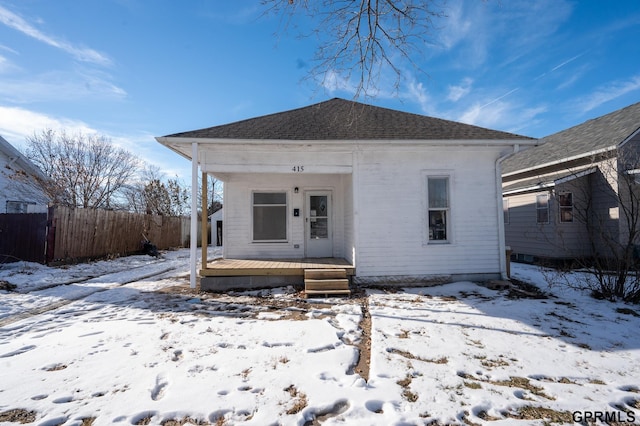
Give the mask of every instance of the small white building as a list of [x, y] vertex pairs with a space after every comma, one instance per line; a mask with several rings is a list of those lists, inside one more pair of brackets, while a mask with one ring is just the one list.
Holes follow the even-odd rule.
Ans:
[[224, 208], [218, 210], [214, 213], [209, 216], [209, 220], [211, 225], [211, 244], [214, 246], [223, 246], [223, 228], [224, 212]]
[[[501, 185], [500, 159], [523, 146], [537, 143], [531, 138], [475, 126], [338, 99], [334, 99], [306, 107], [219, 126], [158, 137], [160, 143], [191, 160], [194, 173], [211, 174], [224, 182], [224, 260], [208, 263], [205, 258], [201, 269], [202, 283], [212, 288], [277, 285], [287, 274], [285, 269], [260, 270], [258, 260], [295, 260], [320, 263], [334, 259], [346, 264], [354, 282], [364, 284], [420, 284], [464, 279], [481, 280], [505, 277], [506, 272]], [[255, 260], [238, 265], [236, 270], [225, 269], [234, 260]], [[192, 253], [192, 275], [195, 275], [195, 252]], [[287, 282], [302, 280], [298, 275]], [[257, 281], [256, 275], [269, 276]]]
[[41, 185], [46, 179], [38, 167], [37, 167], [0, 135], [0, 213], [46, 213], [49, 200]]

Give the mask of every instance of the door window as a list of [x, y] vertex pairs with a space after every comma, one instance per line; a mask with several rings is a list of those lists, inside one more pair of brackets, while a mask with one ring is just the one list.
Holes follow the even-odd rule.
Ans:
[[310, 239], [326, 239], [329, 237], [328, 228], [328, 197], [325, 195], [311, 195], [309, 201], [310, 215], [309, 219], [310, 227]]

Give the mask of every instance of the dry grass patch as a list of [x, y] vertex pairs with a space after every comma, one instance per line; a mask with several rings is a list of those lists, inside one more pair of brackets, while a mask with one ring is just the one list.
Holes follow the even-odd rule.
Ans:
[[286, 410], [286, 414], [291, 415], [296, 414], [303, 410], [307, 405], [308, 403], [306, 395], [303, 393], [298, 391], [296, 387], [293, 384], [283, 390], [286, 392], [288, 392], [293, 399], [293, 403], [291, 407]]
[[465, 387], [472, 389], [481, 389], [482, 387], [483, 386], [479, 383], [477, 382], [470, 382], [464, 381], [463, 383]]
[[403, 329], [398, 336], [398, 338], [405, 339], [409, 338], [409, 331]]
[[250, 368], [245, 368], [240, 374], [241, 378], [242, 376], [243, 381], [246, 381], [252, 369]]
[[418, 399], [418, 395], [414, 393], [410, 390], [410, 385], [412, 381], [412, 376], [408, 374], [405, 378], [398, 381], [396, 383], [403, 388], [402, 396], [409, 402], [416, 402]]
[[487, 369], [491, 369], [499, 367], [509, 366], [510, 365], [507, 361], [502, 358], [491, 360], [493, 359], [486, 359], [481, 361], [481, 365]]
[[168, 419], [161, 422], [161, 426], [182, 426], [188, 423], [195, 425], [210, 425], [212, 424], [204, 420], [194, 419], [190, 417], [186, 416], [181, 419]]
[[96, 417], [88, 417], [90, 418], [85, 418], [81, 419], [81, 426], [92, 426], [94, 422], [96, 419]]
[[67, 368], [67, 365], [63, 364], [55, 364], [44, 368], [44, 370], [49, 372], [58, 371], [62, 370]]
[[530, 383], [529, 379], [515, 376], [511, 376], [509, 380], [495, 381], [488, 381], [488, 383], [499, 386], [515, 387], [530, 391], [533, 394], [545, 398], [549, 400], [555, 400], [555, 398], [545, 394], [543, 387], [536, 386]]
[[402, 350], [394, 348], [390, 348], [386, 350], [390, 353], [396, 354], [404, 357], [408, 359], [437, 364], [448, 364], [448, 358], [444, 357], [433, 359], [427, 359], [414, 355], [409, 352]]
[[528, 406], [524, 406], [517, 409], [515, 413], [511, 413], [507, 412], [502, 414], [506, 417], [524, 420], [545, 420], [552, 423], [568, 423], [572, 424], [574, 422], [572, 413], [568, 411], [559, 411], [543, 407]]
[[276, 368], [277, 370], [278, 364], [287, 364], [290, 360], [284, 355], [276, 359], [274, 358], [272, 362], [272, 367], [275, 371]]
[[8, 422], [24, 424], [31, 423], [35, 422], [37, 413], [34, 411], [28, 411], [24, 409], [12, 409], [0, 413], [0, 422]]

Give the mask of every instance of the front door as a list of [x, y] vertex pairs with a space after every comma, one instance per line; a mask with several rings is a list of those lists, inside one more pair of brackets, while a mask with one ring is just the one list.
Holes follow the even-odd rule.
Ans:
[[305, 220], [306, 252], [306, 257], [333, 257], [332, 229], [332, 220], [331, 191], [314, 191], [312, 192], [306, 192]]

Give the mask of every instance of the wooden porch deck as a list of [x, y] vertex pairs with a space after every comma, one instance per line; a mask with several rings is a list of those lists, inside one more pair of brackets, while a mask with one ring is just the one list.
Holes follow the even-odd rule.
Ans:
[[244, 276], [304, 276], [305, 269], [344, 269], [349, 277], [355, 274], [355, 266], [344, 259], [338, 258], [303, 258], [301, 259], [218, 259], [207, 263], [207, 267], [200, 270], [201, 277]]

